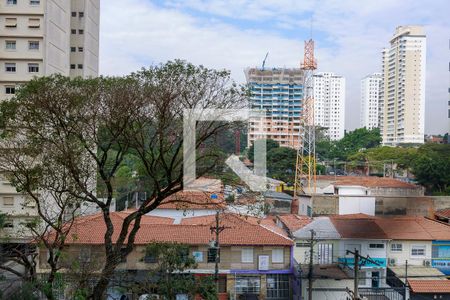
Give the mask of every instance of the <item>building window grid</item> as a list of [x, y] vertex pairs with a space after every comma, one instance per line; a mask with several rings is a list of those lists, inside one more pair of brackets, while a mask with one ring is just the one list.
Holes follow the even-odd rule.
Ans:
[[402, 244], [396, 243], [392, 244], [391, 245], [391, 251], [394, 252], [402, 252], [403, 248], [402, 250]]
[[426, 246], [424, 245], [413, 245], [411, 248], [411, 256], [421, 256], [421, 257], [426, 255]]
[[35, 63], [29, 63], [28, 66], [28, 72], [31, 73], [38, 73], [39, 71], [39, 64]]
[[39, 50], [39, 41], [29, 41], [28, 46], [29, 44], [29, 50]]
[[10, 50], [16, 50], [16, 41], [6, 40], [5, 43], [5, 49]]
[[260, 292], [260, 280], [261, 280], [259, 276], [237, 276], [236, 278], [235, 285], [235, 289], [237, 294], [259, 294]]
[[267, 277], [266, 281], [267, 291], [267, 299], [289, 299], [290, 293], [290, 291], [289, 276], [285, 274], [268, 274]]
[[5, 86], [5, 94], [10, 95], [14, 95], [15, 93], [15, 86]]
[[14, 63], [5, 63], [5, 71], [9, 73], [13, 73], [16, 72], [16, 64]]

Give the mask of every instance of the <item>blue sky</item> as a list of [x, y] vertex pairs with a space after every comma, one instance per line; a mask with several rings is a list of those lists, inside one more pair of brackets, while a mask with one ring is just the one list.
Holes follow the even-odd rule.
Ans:
[[353, 129], [358, 126], [360, 103], [360, 79], [370, 73], [379, 72], [381, 68], [381, 49], [386, 46], [396, 27], [400, 25], [418, 24], [424, 26], [427, 36], [427, 44], [426, 133], [441, 133], [449, 130], [446, 111], [448, 100], [449, 77], [450, 1], [442, 0], [376, 0], [324, 0], [320, 1], [304, 0], [261, 0], [257, 1], [243, 0], [170, 0], [166, 1], [136, 0], [102, 0], [101, 17], [100, 72], [105, 75], [122, 75], [150, 65], [177, 58], [214, 68], [231, 70], [234, 81], [245, 82], [243, 68], [261, 65], [266, 52], [270, 53], [266, 64], [271, 67], [298, 67], [303, 55], [303, 42], [310, 37], [312, 20], [312, 35], [315, 40], [319, 71], [334, 72], [346, 78], [346, 129]]

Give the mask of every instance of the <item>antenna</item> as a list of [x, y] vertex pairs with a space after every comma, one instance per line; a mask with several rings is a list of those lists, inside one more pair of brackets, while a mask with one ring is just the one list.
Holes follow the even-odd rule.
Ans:
[[264, 71], [266, 61], [269, 54], [269, 52], [267, 52], [263, 61], [262, 65], [262, 69], [260, 70]]

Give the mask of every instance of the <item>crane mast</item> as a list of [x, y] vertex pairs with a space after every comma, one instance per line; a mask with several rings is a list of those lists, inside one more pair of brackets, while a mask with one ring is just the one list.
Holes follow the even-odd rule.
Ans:
[[297, 151], [296, 166], [294, 189], [294, 199], [297, 199], [298, 194], [314, 193], [316, 189], [316, 166], [314, 112], [313, 76], [314, 72], [317, 68], [317, 63], [314, 56], [314, 40], [310, 39], [311, 40], [305, 41], [304, 58], [301, 68], [304, 72], [303, 97], [298, 138], [299, 140]]

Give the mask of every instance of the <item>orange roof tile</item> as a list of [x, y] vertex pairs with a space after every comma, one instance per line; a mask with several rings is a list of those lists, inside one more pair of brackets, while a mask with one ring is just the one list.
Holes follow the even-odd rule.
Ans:
[[[215, 222], [215, 216], [199, 217], [188, 218], [183, 220], [182, 224], [173, 224], [173, 219], [153, 216], [142, 216], [141, 227], [136, 236], [135, 241], [136, 245], [144, 245], [153, 242], [171, 242], [184, 243], [196, 245], [206, 245], [215, 236], [211, 232], [210, 228]], [[221, 244], [226, 245], [278, 245], [288, 246], [293, 244], [292, 240], [281, 234], [267, 228], [259, 223], [256, 218], [245, 218], [231, 214], [225, 214], [221, 216], [222, 223], [227, 228], [220, 235]], [[81, 217], [77, 219], [68, 234], [66, 244], [93, 244], [100, 245], [104, 243], [104, 235], [106, 228], [101, 214], [88, 217]], [[118, 213], [111, 213], [111, 219], [115, 230], [112, 238], [113, 242], [117, 240], [122, 224], [127, 212], [120, 212]]]
[[337, 186], [345, 186], [352, 185], [368, 187], [374, 187], [395, 188], [420, 188], [420, 186], [398, 180], [398, 179], [384, 177], [366, 176], [341, 176], [336, 178], [334, 185]]
[[444, 218], [450, 219], [450, 208], [446, 209], [444, 209], [436, 211], [435, 214], [436, 216]]
[[408, 282], [412, 291], [412, 292], [417, 293], [450, 293], [450, 280], [408, 280]]
[[376, 224], [374, 219], [368, 218], [351, 219], [347, 218], [343, 218], [332, 216], [330, 220], [342, 238], [359, 239], [389, 239], [383, 230]]
[[305, 226], [310, 223], [311, 223], [312, 219], [312, 218], [306, 216], [302, 216], [294, 214], [287, 214], [285, 215], [279, 215], [278, 218], [289, 230], [292, 233]]
[[[157, 208], [164, 209], [193, 210], [204, 209], [221, 209], [225, 207], [226, 203], [222, 193], [216, 193], [200, 191], [180, 191], [168, 197], [162, 201], [162, 202]], [[212, 194], [217, 194], [217, 199], [211, 199]]]

